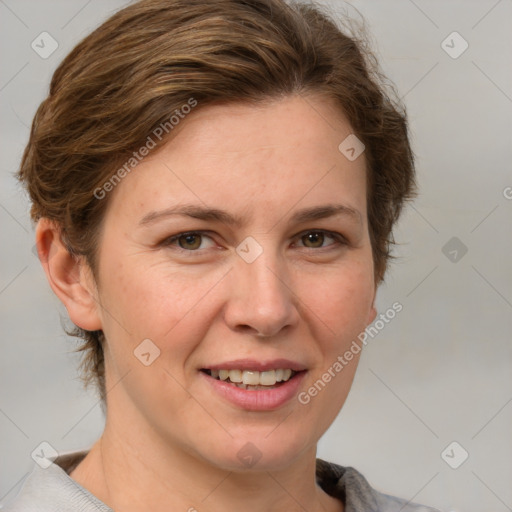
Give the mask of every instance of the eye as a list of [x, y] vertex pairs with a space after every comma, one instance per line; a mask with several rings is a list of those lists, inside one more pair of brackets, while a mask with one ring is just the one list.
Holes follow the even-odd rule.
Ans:
[[[310, 231], [302, 235], [299, 240], [301, 241], [304, 247], [316, 249], [317, 248], [327, 247], [336, 244], [344, 243], [342, 236], [337, 234], [318, 230]], [[324, 243], [331, 240], [331, 243]]]
[[179, 250], [192, 251], [196, 251], [201, 249], [205, 249], [214, 245], [214, 243], [212, 239], [204, 233], [200, 232], [188, 232], [178, 234], [166, 239], [162, 244], [165, 246], [174, 246]]

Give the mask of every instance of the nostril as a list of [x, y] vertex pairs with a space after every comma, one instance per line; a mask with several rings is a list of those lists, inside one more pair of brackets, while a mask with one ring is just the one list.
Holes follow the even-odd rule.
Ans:
[[236, 332], [243, 334], [249, 335], [253, 335], [259, 337], [266, 337], [266, 335], [262, 333], [257, 329], [247, 324], [241, 324], [236, 326]]

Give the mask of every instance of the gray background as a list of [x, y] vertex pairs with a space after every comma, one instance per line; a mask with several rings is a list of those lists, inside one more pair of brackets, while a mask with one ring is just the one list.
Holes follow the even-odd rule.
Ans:
[[[397, 86], [408, 107], [419, 174], [420, 196], [405, 214], [397, 230], [398, 255], [377, 298], [381, 313], [397, 300], [405, 309], [367, 345], [351, 394], [340, 416], [319, 444], [319, 457], [358, 468], [376, 488], [450, 511], [512, 511], [512, 344], [512, 222], [511, 123], [512, 103], [511, 33], [512, 1], [369, 0], [347, 3], [331, 1], [332, 9], [355, 6], [366, 18], [382, 67]], [[88, 448], [102, 432], [103, 417], [94, 392], [85, 393], [76, 377], [77, 355], [72, 353], [77, 344], [62, 333], [60, 318], [65, 312], [51, 292], [33, 250], [34, 240], [27, 200], [12, 176], [18, 166], [35, 110], [46, 94], [53, 69], [78, 41], [126, 1], [56, 1], [0, 0], [2, 68], [0, 74], [1, 143], [0, 200], [1, 247], [0, 288], [1, 339], [0, 438], [0, 503], [12, 499], [33, 464], [30, 454], [43, 439], [61, 451]], [[60, 44], [54, 54], [43, 60], [31, 47], [31, 42], [45, 30]], [[457, 469], [452, 469], [440, 455], [453, 440], [469, 452], [469, 458]], [[440, 45], [455, 30], [470, 44], [464, 54], [452, 59]], [[461, 50], [461, 40], [447, 39], [452, 53]], [[460, 460], [461, 448], [449, 453], [452, 464]]]

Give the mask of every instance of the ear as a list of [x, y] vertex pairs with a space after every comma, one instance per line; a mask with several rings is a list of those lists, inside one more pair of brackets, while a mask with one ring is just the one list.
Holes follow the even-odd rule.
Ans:
[[39, 257], [51, 288], [67, 309], [68, 314], [73, 323], [84, 330], [93, 331], [102, 329], [101, 319], [98, 313], [100, 309], [97, 294], [97, 288], [90, 268], [83, 257], [71, 254], [62, 240], [60, 227], [54, 222], [46, 218], [41, 218], [38, 223], [36, 230], [36, 243]]
[[367, 325], [370, 325], [375, 319], [377, 315], [377, 311], [375, 305], [376, 295], [377, 291], [375, 289], [375, 291], [372, 302], [371, 308], [370, 308], [367, 320]]

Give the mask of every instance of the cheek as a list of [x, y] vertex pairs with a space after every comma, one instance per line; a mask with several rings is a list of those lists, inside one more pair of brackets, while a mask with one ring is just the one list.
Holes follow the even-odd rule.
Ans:
[[352, 262], [332, 271], [320, 273], [316, 276], [312, 275], [303, 278], [301, 288], [301, 298], [310, 310], [318, 319], [316, 323], [322, 323], [325, 331], [329, 334], [324, 338], [337, 347], [340, 343], [357, 336], [367, 325], [372, 308], [375, 291], [372, 266], [366, 260]]
[[114, 339], [129, 337], [132, 345], [136, 345], [144, 339], [148, 338], [155, 342], [163, 353], [172, 348], [175, 360], [180, 351], [184, 353], [193, 349], [193, 341], [201, 339], [215, 315], [218, 301], [216, 285], [222, 278], [223, 272], [219, 270], [197, 275], [192, 271], [175, 270], [167, 264], [137, 264], [134, 260], [132, 265], [128, 264], [113, 266], [105, 282], [105, 302], [116, 322], [109, 321]]
[[322, 435], [338, 414], [346, 399], [355, 375], [361, 353], [361, 345], [358, 341], [359, 334], [365, 330], [372, 307], [374, 296], [373, 268], [366, 259], [358, 262], [354, 261], [335, 272], [326, 273], [323, 278], [304, 280], [304, 290], [316, 290], [307, 300], [307, 306], [311, 313], [311, 325], [317, 325], [317, 331], [315, 332], [317, 365], [314, 369], [299, 400], [304, 413], [315, 426], [318, 437]]
[[[104, 274], [102, 299], [110, 314], [106, 314], [106, 333], [109, 344], [110, 364], [118, 379], [127, 374], [123, 384], [132, 400], [150, 417], [165, 403], [173, 410], [190, 407], [190, 395], [182, 388], [188, 377], [186, 369], [190, 356], [205, 337], [217, 313], [219, 300], [215, 286], [225, 273], [216, 271], [198, 277], [186, 272], [177, 272], [158, 263], [150, 265], [137, 264], [125, 260], [124, 264], [112, 265]], [[138, 348], [143, 341], [152, 361], [149, 366], [144, 366], [133, 354], [142, 353]], [[156, 346], [158, 351], [146, 343], [147, 338]]]

